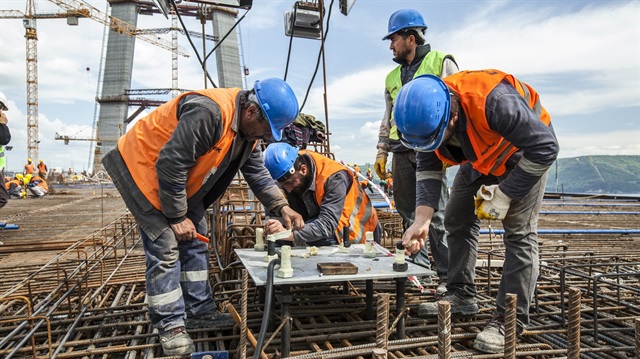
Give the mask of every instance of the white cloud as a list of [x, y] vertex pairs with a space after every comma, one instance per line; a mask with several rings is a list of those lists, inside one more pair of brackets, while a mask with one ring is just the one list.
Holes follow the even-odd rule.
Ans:
[[[405, 1], [383, 2], [362, 1], [357, 3], [348, 18], [333, 12], [330, 34], [326, 44], [327, 94], [331, 149], [346, 160], [366, 163], [375, 160], [378, 125], [384, 111], [383, 90], [385, 76], [394, 66], [387, 43], [379, 40], [385, 31], [389, 14], [401, 7], [417, 7], [425, 14], [429, 25], [428, 40], [437, 50], [453, 53], [462, 68], [497, 68], [512, 73], [538, 90], [544, 105], [555, 119], [567, 115], [591, 113], [616, 108], [640, 106], [640, 4], [636, 1], [585, 2], [576, 0], [561, 2], [492, 1], [468, 3]], [[91, 124], [102, 49], [103, 25], [82, 18], [78, 27], [68, 27], [63, 19], [38, 20], [40, 128], [41, 151], [55, 162], [60, 153], [67, 168], [71, 163], [87, 163], [89, 142], [72, 143], [68, 146], [52, 140], [54, 131], [71, 136]], [[289, 9], [294, 2], [286, 0], [257, 1], [241, 25], [244, 60], [250, 69], [249, 86], [257, 79], [267, 76], [283, 76], [289, 41], [283, 34], [282, 12]], [[0, 21], [0, 89], [13, 103], [8, 115], [14, 136], [12, 157], [23, 151], [26, 159], [26, 76], [24, 28], [20, 19]], [[614, 153], [638, 154], [639, 118], [615, 118], [602, 123], [595, 134], [558, 133], [562, 149], [561, 156]], [[167, 88], [171, 86], [171, 54], [167, 51], [137, 40], [132, 88]], [[294, 39], [288, 78], [301, 102], [315, 65], [319, 41]], [[196, 89], [203, 86], [203, 75], [193, 54], [190, 59], [179, 58], [179, 87]], [[324, 120], [324, 92], [321, 66], [304, 111]], [[158, 16], [139, 16], [138, 26], [142, 28], [170, 27], [170, 21]], [[24, 9], [24, 1], [1, 1], [0, 9]], [[57, 6], [47, 1], [37, 1], [39, 12], [60, 11]], [[630, 122], [636, 125], [634, 131], [613, 133], [607, 131]], [[185, 18], [189, 30], [200, 31], [199, 21]], [[210, 74], [216, 79], [215, 62], [212, 55], [208, 63]], [[90, 0], [91, 4], [103, 11], [107, 5], [105, 1]], [[185, 38], [180, 36], [181, 47], [190, 47]]]
[[561, 141], [560, 158], [572, 157], [594, 155], [631, 155], [640, 156], [640, 132], [618, 131], [603, 132], [605, 133], [575, 135], [569, 134], [562, 134]]

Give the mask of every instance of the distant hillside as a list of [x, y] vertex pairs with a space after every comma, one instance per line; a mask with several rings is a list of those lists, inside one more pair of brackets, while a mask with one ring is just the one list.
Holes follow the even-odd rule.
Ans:
[[556, 192], [556, 183], [558, 192], [584, 193], [610, 193], [640, 194], [640, 156], [584, 156], [572, 158], [563, 158], [558, 160], [557, 169], [558, 174], [556, 182], [556, 165], [550, 167], [546, 191], [551, 192]]

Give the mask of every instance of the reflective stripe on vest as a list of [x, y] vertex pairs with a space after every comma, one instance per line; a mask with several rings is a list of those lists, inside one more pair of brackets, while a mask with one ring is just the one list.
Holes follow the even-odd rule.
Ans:
[[[446, 56], [452, 56], [441, 52], [433, 50], [431, 49], [423, 59], [418, 69], [412, 78], [426, 74], [432, 74], [440, 77], [442, 73], [443, 62]], [[395, 100], [402, 86], [401, 75], [401, 70], [402, 66], [399, 65], [387, 75], [385, 82], [386, 89], [390, 94], [393, 104]], [[397, 128], [393, 119], [393, 110], [390, 116], [390, 123], [391, 127], [390, 129], [389, 138], [395, 140], [399, 140]]]
[[317, 203], [321, 206], [324, 193], [324, 187], [327, 179], [334, 174], [340, 171], [345, 171], [351, 178], [352, 184], [347, 193], [345, 199], [344, 207], [339, 220], [335, 235], [339, 243], [342, 243], [344, 226], [349, 226], [350, 233], [349, 239], [358, 243], [364, 243], [365, 239], [365, 232], [369, 231], [374, 232], [378, 222], [377, 214], [364, 190], [358, 184], [353, 174], [348, 169], [336, 162], [326, 157], [311, 151], [305, 150], [298, 153], [303, 154], [308, 154], [314, 162], [316, 169], [316, 175], [315, 182]]
[[229, 151], [236, 134], [231, 128], [236, 108], [236, 98], [241, 89], [223, 89], [213, 88], [182, 94], [162, 105], [148, 115], [141, 119], [123, 136], [118, 140], [118, 149], [136, 185], [154, 207], [161, 211], [161, 206], [158, 191], [158, 180], [155, 165], [161, 149], [170, 138], [178, 123], [177, 114], [178, 102], [185, 96], [191, 94], [199, 94], [208, 97], [218, 104], [221, 112], [222, 134], [219, 140], [208, 152], [197, 158], [194, 166], [189, 170], [186, 185], [187, 198], [193, 196], [216, 170]]
[[0, 170], [4, 169], [6, 166], [6, 159], [4, 146], [0, 146]]
[[[477, 160], [472, 163], [473, 168], [485, 175], [491, 174], [499, 177], [507, 171], [505, 165], [510, 156], [519, 149], [506, 140], [499, 134], [490, 129], [486, 117], [486, 98], [501, 81], [505, 80], [515, 87], [518, 92], [541, 121], [548, 126], [550, 122], [550, 116], [541, 104], [538, 93], [530, 86], [515, 79], [512, 75], [496, 70], [482, 70], [478, 71], [463, 71], [447, 77], [443, 80], [449, 87], [459, 95], [461, 108], [463, 108], [467, 118], [467, 132]], [[435, 152], [443, 162], [453, 165], [459, 164], [451, 159], [443, 156], [439, 149]]]

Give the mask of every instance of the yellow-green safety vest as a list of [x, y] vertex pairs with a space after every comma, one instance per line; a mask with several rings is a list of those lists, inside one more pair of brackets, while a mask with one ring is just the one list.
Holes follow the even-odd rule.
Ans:
[[[441, 77], [444, 59], [448, 56], [453, 58], [453, 56], [437, 51], [431, 49], [423, 59], [420, 66], [414, 75], [413, 78], [426, 74], [432, 74]], [[401, 69], [402, 65], [399, 65], [387, 75], [385, 82], [386, 88], [390, 94], [393, 104], [395, 100], [402, 86], [401, 75]], [[399, 140], [399, 138], [392, 111], [390, 121], [391, 126], [389, 136], [390, 139], [395, 140]]]

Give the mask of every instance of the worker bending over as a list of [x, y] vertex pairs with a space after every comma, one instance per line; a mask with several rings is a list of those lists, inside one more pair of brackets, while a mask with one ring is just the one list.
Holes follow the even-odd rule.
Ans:
[[[442, 299], [450, 302], [452, 314], [474, 314], [478, 312], [474, 274], [481, 219], [500, 220], [504, 229], [505, 259], [493, 318], [477, 336], [473, 347], [484, 352], [501, 353], [504, 349], [504, 328], [505, 298], [507, 293], [517, 293], [517, 320], [518, 334], [529, 322], [529, 310], [539, 272], [537, 224], [549, 166], [555, 161], [559, 150], [558, 142], [550, 123], [550, 116], [541, 104], [538, 94], [533, 88], [510, 75], [497, 70], [463, 71], [443, 79], [430, 75], [418, 77], [403, 87], [398, 96], [394, 113], [403, 144], [417, 151], [417, 203], [415, 223], [403, 234], [403, 242], [412, 254], [421, 249], [428, 234], [430, 222], [440, 198], [443, 162], [449, 165], [463, 164], [455, 178], [446, 210], [445, 227], [448, 232], [449, 258], [447, 293]], [[419, 306], [419, 315], [425, 317], [438, 315], [437, 303], [424, 303]]]
[[137, 122], [118, 142], [117, 146], [105, 155], [103, 163], [128, 207], [138, 222], [146, 256], [146, 285], [149, 319], [160, 335], [160, 342], [166, 356], [188, 355], [196, 349], [187, 330], [202, 327], [218, 329], [234, 325], [229, 313], [220, 313], [213, 299], [208, 273], [210, 253], [207, 244], [195, 239], [197, 234], [206, 235], [208, 231], [206, 209], [224, 193], [238, 171], [242, 172], [249, 186], [270, 214], [284, 217], [286, 227], [299, 227], [303, 225], [302, 217], [289, 207], [284, 197], [265, 168], [259, 141], [273, 137], [280, 140], [282, 129], [294, 121], [298, 113], [298, 102], [291, 88], [284, 81], [273, 78], [255, 82], [254, 88], [248, 92], [237, 88], [216, 88], [184, 93], [164, 104]]
[[[305, 223], [303, 229], [293, 232], [286, 241], [311, 246], [325, 246], [343, 243], [343, 228], [349, 225], [349, 240], [354, 243], [364, 243], [365, 232], [370, 231], [374, 233], [374, 240], [380, 241], [381, 229], [376, 212], [370, 200], [350, 170], [337, 162], [310, 150], [301, 150], [284, 143], [275, 143], [268, 146], [264, 153], [265, 164], [273, 179], [277, 180], [286, 193], [287, 200], [292, 208], [302, 215]], [[283, 231], [282, 225], [278, 220], [270, 219], [265, 226], [265, 235]]]
[[38, 197], [44, 197], [48, 192], [48, 186], [45, 180], [41, 177], [37, 175], [29, 176], [29, 175], [25, 177], [30, 177], [29, 183], [28, 183], [27, 187], [33, 196]]

